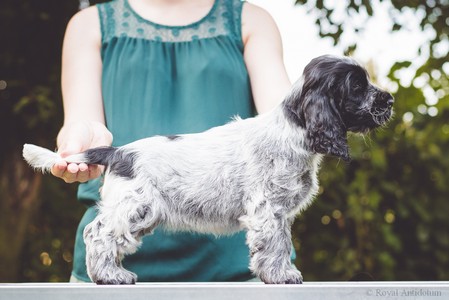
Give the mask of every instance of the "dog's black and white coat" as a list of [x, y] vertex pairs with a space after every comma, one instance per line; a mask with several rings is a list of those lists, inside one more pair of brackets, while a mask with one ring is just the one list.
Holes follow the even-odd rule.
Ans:
[[[128, 284], [136, 282], [136, 275], [124, 269], [121, 264], [122, 257], [138, 250], [142, 236], [151, 233], [157, 225], [170, 230], [187, 230], [205, 233], [230, 234], [243, 229], [247, 231], [247, 241], [251, 257], [250, 269], [265, 283], [302, 283], [301, 273], [290, 264], [291, 238], [290, 228], [295, 216], [309, 205], [318, 189], [317, 174], [322, 156], [327, 154], [349, 160], [346, 131], [363, 133], [386, 123], [392, 113], [393, 97], [370, 83], [366, 71], [352, 59], [323, 56], [313, 59], [306, 67], [302, 77], [280, 105], [269, 113], [243, 120], [237, 118], [233, 122], [201, 133], [166, 137], [158, 136], [140, 140], [118, 148], [110, 147], [97, 148], [65, 158], [68, 162], [107, 165], [96, 219], [85, 228], [84, 237], [87, 249], [87, 270], [93, 282], [105, 284]], [[46, 171], [61, 157], [57, 154], [33, 145], [25, 145], [23, 155], [32, 167]]]

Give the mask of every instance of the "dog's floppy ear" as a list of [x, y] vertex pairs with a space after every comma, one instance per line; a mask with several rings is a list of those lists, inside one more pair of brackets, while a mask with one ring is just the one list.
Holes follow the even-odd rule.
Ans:
[[300, 107], [301, 110], [309, 148], [313, 151], [321, 154], [332, 155], [339, 157], [346, 161], [350, 160], [349, 150], [347, 142], [346, 129], [344, 124], [340, 116], [339, 111], [334, 100], [320, 89], [313, 90], [303, 89]]

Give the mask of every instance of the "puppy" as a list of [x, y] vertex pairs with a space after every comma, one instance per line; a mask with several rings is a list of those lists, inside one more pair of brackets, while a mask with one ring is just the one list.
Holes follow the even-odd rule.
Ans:
[[[250, 270], [265, 283], [302, 283], [301, 273], [291, 265], [291, 225], [296, 215], [310, 204], [318, 189], [317, 173], [323, 155], [336, 156], [346, 161], [350, 159], [347, 141], [347, 131], [363, 133], [385, 124], [392, 115], [393, 96], [370, 83], [367, 72], [352, 59], [322, 56], [312, 60], [305, 68], [303, 75], [280, 105], [268, 113], [244, 120], [237, 118], [224, 126], [216, 127], [202, 133], [164, 137], [158, 136], [144, 139], [119, 147], [94, 148], [64, 159], [69, 162], [106, 165], [97, 218], [83, 231], [87, 253], [87, 268], [90, 279], [99, 284], [131, 284], [137, 281], [136, 275], [124, 269], [121, 263], [123, 257], [136, 251], [144, 235], [150, 234], [158, 226], [177, 231], [192, 231], [220, 235], [233, 233], [243, 229], [247, 231], [247, 241], [250, 251]], [[32, 167], [46, 172], [60, 158], [57, 154], [33, 145], [24, 145], [23, 155]]]

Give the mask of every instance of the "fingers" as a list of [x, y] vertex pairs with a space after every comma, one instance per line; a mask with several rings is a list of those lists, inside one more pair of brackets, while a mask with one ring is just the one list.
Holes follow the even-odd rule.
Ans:
[[68, 164], [64, 161], [61, 161], [53, 166], [51, 173], [56, 177], [63, 179], [66, 183], [83, 182], [96, 178], [100, 176], [102, 170], [100, 166], [94, 165], [88, 165], [84, 163], [78, 164], [72, 163]]
[[61, 178], [67, 183], [80, 182], [84, 182], [88, 181], [90, 176], [89, 175], [88, 167], [85, 163], [81, 164], [69, 163], [71, 164], [68, 164], [66, 169]]
[[83, 163], [78, 164], [74, 163], [69, 163], [67, 166], [67, 171], [73, 174], [80, 172], [85, 172], [89, 169], [88, 168], [87, 164]]
[[67, 162], [66, 162], [63, 160], [61, 160], [54, 165], [51, 170], [51, 174], [55, 176], [56, 177], [62, 178], [63, 175], [67, 168]]

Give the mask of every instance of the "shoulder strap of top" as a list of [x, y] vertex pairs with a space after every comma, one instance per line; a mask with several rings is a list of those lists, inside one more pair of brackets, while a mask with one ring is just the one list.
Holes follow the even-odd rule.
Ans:
[[123, 0], [115, 0], [109, 2], [101, 3], [96, 5], [99, 14], [102, 42], [103, 43], [108, 41], [115, 35], [116, 31], [117, 14], [122, 10], [123, 4]]
[[243, 47], [242, 34], [242, 11], [243, 5], [245, 1], [239, 0], [221, 0], [225, 3], [222, 4], [226, 6], [226, 11], [223, 16], [227, 16], [229, 26], [228, 27], [229, 32], [232, 37], [238, 42], [241, 47]]

